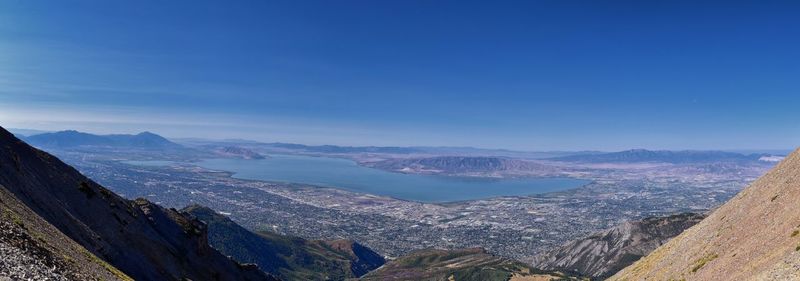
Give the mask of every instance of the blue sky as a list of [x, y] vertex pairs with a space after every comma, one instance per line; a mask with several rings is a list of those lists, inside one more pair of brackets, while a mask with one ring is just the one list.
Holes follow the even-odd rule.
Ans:
[[314, 144], [377, 145], [435, 145], [487, 147], [533, 150], [617, 150], [631, 148], [676, 149], [785, 149], [800, 145], [800, 4], [789, 1], [550, 1], [50, 1], [0, 1], [0, 122], [2, 126], [52, 130], [73, 128], [98, 133], [153, 131], [172, 137], [242, 138]]

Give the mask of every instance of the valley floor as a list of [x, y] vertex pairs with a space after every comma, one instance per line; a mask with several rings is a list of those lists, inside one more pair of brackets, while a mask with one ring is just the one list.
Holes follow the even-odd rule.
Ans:
[[233, 220], [253, 230], [263, 230], [315, 239], [347, 238], [358, 241], [387, 256], [398, 256], [414, 250], [429, 248], [447, 249], [481, 247], [502, 256], [528, 261], [534, 256], [564, 243], [613, 226], [623, 221], [688, 211], [701, 212], [716, 207], [734, 195], [753, 178], [748, 177], [693, 180], [680, 179], [632, 180], [633, 176], [618, 172], [597, 176], [596, 181], [584, 187], [568, 191], [532, 196], [496, 198], [440, 204], [421, 203], [306, 185], [282, 184], [234, 179], [226, 172], [212, 171], [188, 164], [179, 166], [153, 167], [133, 166], [91, 155], [63, 153], [58, 155], [87, 175], [127, 198], [143, 197], [167, 207], [181, 208], [191, 204], [202, 204], [229, 215]]

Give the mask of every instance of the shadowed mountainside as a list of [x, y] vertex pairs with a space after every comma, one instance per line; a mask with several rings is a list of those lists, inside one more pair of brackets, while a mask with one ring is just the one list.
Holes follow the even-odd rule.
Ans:
[[800, 150], [796, 150], [770, 171], [712, 213], [707, 218], [695, 225], [627, 268], [613, 276], [611, 280], [800, 280], [800, 205], [796, 202], [800, 195]]
[[626, 222], [610, 229], [568, 243], [535, 258], [533, 265], [542, 269], [575, 272], [582, 276], [587, 276], [601, 280], [610, 276], [651, 252], [683, 231], [701, 221], [705, 216], [692, 213], [684, 213], [665, 217], [659, 217], [649, 218], [639, 221]]
[[384, 258], [369, 249], [357, 243], [346, 240], [325, 241], [309, 240], [269, 233], [255, 233], [248, 231], [226, 217], [208, 208], [194, 205], [182, 210], [208, 224], [209, 241], [213, 247], [225, 254], [233, 257], [237, 260], [257, 264], [263, 270], [286, 280], [342, 280], [361, 276], [385, 263]]
[[0, 185], [10, 194], [62, 233], [85, 248], [89, 253], [102, 259], [129, 276], [138, 280], [275, 280], [252, 265], [242, 265], [219, 253], [208, 245], [205, 225], [197, 220], [171, 209], [166, 209], [142, 199], [131, 201], [122, 198], [84, 176], [52, 155], [31, 147], [0, 127]]

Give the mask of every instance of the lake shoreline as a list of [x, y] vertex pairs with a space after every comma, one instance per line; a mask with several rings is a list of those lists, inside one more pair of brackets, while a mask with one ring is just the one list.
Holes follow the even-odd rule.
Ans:
[[458, 177], [454, 176], [396, 173], [363, 166], [354, 161], [347, 159], [277, 154], [270, 158], [254, 160], [217, 158], [186, 163], [163, 161], [123, 161], [127, 164], [145, 166], [160, 166], [189, 164], [207, 169], [230, 172], [232, 178], [288, 184], [299, 184], [338, 189], [348, 191], [423, 203], [449, 203], [463, 201], [480, 200], [499, 197], [528, 196], [579, 188], [592, 182], [590, 180], [562, 177], [536, 178], [508, 178]]

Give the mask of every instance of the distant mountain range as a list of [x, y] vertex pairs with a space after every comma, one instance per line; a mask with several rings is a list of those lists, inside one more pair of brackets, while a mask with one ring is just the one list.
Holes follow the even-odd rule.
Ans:
[[421, 154], [434, 155], [457, 156], [485, 157], [489, 156], [496, 157], [507, 157], [531, 159], [538, 159], [571, 155], [578, 155], [600, 153], [592, 151], [578, 151], [574, 152], [564, 151], [544, 151], [540, 152], [532, 151], [520, 151], [501, 149], [490, 149], [467, 147], [448, 147], [426, 146], [396, 147], [364, 146], [346, 146], [326, 145], [312, 146], [300, 144], [282, 143], [261, 143], [263, 147], [280, 149], [292, 151], [300, 151], [310, 153], [335, 154], [371, 153], [384, 154]]
[[529, 177], [564, 176], [565, 172], [564, 168], [582, 168], [581, 164], [604, 164], [608, 163], [617, 164], [662, 163], [701, 166], [706, 172], [720, 172], [738, 165], [750, 165], [757, 164], [771, 165], [784, 158], [780, 156], [764, 154], [752, 154], [746, 155], [732, 152], [712, 151], [667, 151], [629, 150], [620, 152], [588, 154], [581, 154], [545, 159], [526, 159], [491, 156], [426, 156], [405, 158], [401, 157], [386, 159], [359, 161], [361, 165], [393, 172], [423, 174], [450, 175], [458, 176]]
[[[503, 159], [511, 158], [524, 159], [539, 159], [566, 162], [595, 163], [633, 163], [652, 162], [682, 164], [695, 163], [759, 161], [773, 161], [778, 160], [785, 154], [778, 150], [767, 153], [747, 153], [723, 151], [681, 150], [683, 151], [634, 149], [616, 152], [584, 151], [522, 151], [465, 147], [412, 146], [408, 147], [392, 146], [349, 146], [327, 145], [309, 145], [277, 142], [271, 143], [235, 139], [218, 141], [201, 139], [177, 139], [182, 143], [190, 147], [197, 147], [222, 156], [237, 157], [248, 159], [262, 159], [255, 150], [271, 152], [297, 152], [327, 154], [414, 154], [462, 157], [466, 158], [479, 157]], [[184, 148], [182, 145], [150, 132], [144, 132], [133, 135], [125, 134], [99, 135], [70, 130], [55, 132], [48, 132], [39, 130], [15, 129], [14, 133], [32, 145], [51, 148], [71, 148], [83, 146], [131, 148], [146, 149]]]
[[487, 156], [510, 157], [533, 159], [537, 159], [571, 155], [601, 153], [593, 151], [519, 151], [503, 149], [491, 149], [467, 147], [423, 146], [411, 146], [407, 147], [393, 146], [350, 146], [328, 145], [311, 145], [277, 142], [267, 143], [249, 140], [236, 139], [216, 140], [193, 138], [180, 138], [174, 140], [189, 147], [212, 146], [233, 146], [246, 147], [276, 153], [284, 152], [318, 154], [402, 154], [406, 155], [413, 154], [466, 156]]
[[366, 166], [396, 172], [438, 174], [460, 174], [476, 172], [490, 172], [503, 171], [526, 170], [544, 170], [548, 168], [538, 163], [523, 160], [500, 157], [489, 157], [475, 156], [471, 157], [463, 156], [433, 156], [435, 157], [411, 158], [403, 158], [391, 159], [374, 162], [365, 162], [360, 164]]
[[67, 148], [84, 146], [107, 147], [116, 147], [146, 149], [171, 149], [182, 148], [182, 146], [170, 141], [163, 137], [153, 133], [148, 132], [144, 132], [134, 135], [123, 134], [105, 135], [97, 135], [70, 130], [33, 135], [24, 138], [26, 142], [39, 147], [60, 148]]
[[50, 131], [31, 129], [11, 128], [10, 128], [7, 128], [8, 131], [12, 133], [16, 136], [22, 136], [22, 137], [35, 135], [38, 134], [48, 133], [52, 131]]
[[384, 153], [401, 154], [420, 153], [422, 150], [410, 147], [388, 147], [366, 146], [361, 147], [345, 146], [326, 145], [312, 146], [300, 144], [282, 143], [268, 143], [264, 145], [279, 148], [297, 150], [303, 150], [308, 152], [329, 153]]
[[682, 151], [674, 151], [660, 150], [656, 151], [641, 149], [635, 149], [618, 152], [594, 154], [577, 155], [549, 158], [547, 160], [567, 162], [596, 163], [630, 163], [653, 162], [678, 164], [697, 163], [726, 162], [734, 162], [757, 161], [763, 157], [771, 155], [765, 154], [743, 154], [731, 152], [717, 151], [694, 151], [690, 150]]

